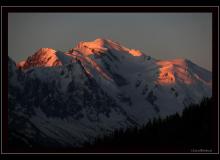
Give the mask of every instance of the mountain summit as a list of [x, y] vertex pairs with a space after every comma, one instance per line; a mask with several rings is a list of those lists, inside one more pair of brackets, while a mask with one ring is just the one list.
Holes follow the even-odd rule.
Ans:
[[160, 60], [147, 55], [138, 50], [128, 48], [118, 43], [111, 40], [99, 38], [91, 42], [80, 42], [72, 49], [66, 52], [56, 51], [50, 48], [41, 48], [34, 54], [16, 65], [10, 58], [8, 67], [9, 73], [9, 119], [10, 137], [16, 139], [28, 146], [39, 143], [44, 146], [79, 146], [86, 142], [92, 142], [98, 136], [111, 133], [114, 129], [127, 128], [133, 126], [139, 127], [155, 117], [163, 117], [182, 111], [185, 107], [192, 103], [198, 103], [204, 97], [212, 97], [212, 73], [201, 67], [186, 59]]
[[42, 48], [40, 49], [33, 55], [29, 57], [28, 57], [26, 61], [22, 61], [16, 65], [24, 69], [26, 69], [32, 67], [48, 67], [61, 65], [61, 61], [60, 63], [58, 56], [57, 58], [56, 51], [54, 49], [50, 48]]
[[108, 39], [103, 39], [99, 38], [91, 42], [81, 42], [77, 45], [76, 49], [80, 51], [86, 55], [101, 53], [106, 52], [109, 50], [114, 51], [123, 52], [127, 52], [135, 56], [139, 56], [143, 54], [140, 51], [132, 49], [129, 49], [125, 47], [118, 43]]
[[[114, 52], [127, 53], [134, 56], [140, 56], [142, 55], [141, 51], [133, 49], [129, 49], [123, 46], [118, 43], [111, 40], [99, 38], [95, 40], [90, 42], [85, 42], [83, 41], [78, 43], [76, 47], [72, 49], [67, 52], [61, 53], [63, 52], [58, 52], [51, 48], [42, 48], [37, 51], [34, 55], [27, 58], [27, 60], [19, 62], [17, 66], [23, 69], [27, 69], [31, 67], [46, 67], [57, 66], [61, 65], [66, 64], [66, 60], [64, 63], [62, 59], [70, 59], [71, 56], [73, 58], [80, 57], [82, 54], [83, 56], [98, 55], [110, 52]], [[67, 62], [71, 63], [72, 62], [68, 60]]]

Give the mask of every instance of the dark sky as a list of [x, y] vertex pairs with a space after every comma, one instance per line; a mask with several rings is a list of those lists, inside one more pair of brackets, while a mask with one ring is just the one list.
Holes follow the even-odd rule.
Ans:
[[49, 48], [53, 48], [57, 50], [66, 51], [76, 46], [77, 43], [81, 41], [91, 41], [97, 38], [105, 38], [114, 40], [129, 48], [138, 49], [151, 56], [158, 59], [188, 58], [197, 64], [211, 71], [212, 61], [212, 17], [211, 13], [9, 13], [8, 30], [8, 38], [9, 56], [18, 61], [25, 59], [39, 49], [44, 47]]

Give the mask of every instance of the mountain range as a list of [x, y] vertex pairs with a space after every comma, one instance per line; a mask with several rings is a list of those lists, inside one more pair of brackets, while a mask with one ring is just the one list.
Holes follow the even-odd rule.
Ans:
[[38, 146], [49, 147], [76, 147], [81, 145], [86, 142], [92, 142], [98, 136], [110, 134], [116, 129], [125, 128], [135, 126], [140, 127], [154, 117], [165, 117], [177, 112], [180, 113], [187, 106], [192, 103], [199, 103], [203, 97], [212, 97], [212, 73], [187, 59], [160, 60], [150, 56], [138, 50], [128, 48], [117, 42], [107, 39], [99, 38], [90, 42], [79, 42], [76, 47], [65, 52], [55, 50], [51, 48], [41, 48], [26, 60], [16, 63], [8, 56], [8, 93], [9, 115], [8, 119], [9, 129], [9, 144], [12, 145], [32, 147]]

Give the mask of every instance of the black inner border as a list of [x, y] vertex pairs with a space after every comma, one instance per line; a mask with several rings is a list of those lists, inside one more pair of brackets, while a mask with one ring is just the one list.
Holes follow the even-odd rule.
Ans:
[[[213, 93], [212, 120], [213, 128], [212, 132], [213, 146], [213, 153], [217, 153], [219, 149], [218, 148], [218, 86], [218, 72], [219, 74], [218, 65], [218, 30], [218, 19], [219, 14], [218, 7], [185, 7], [130, 7], [120, 7], [122, 6], [114, 7], [56, 7], [13, 7], [7, 6], [9, 7], [2, 7], [2, 152], [5, 153], [21, 152], [26, 153], [26, 152], [37, 153], [74, 153], [70, 149], [60, 150], [48, 149], [30, 150], [19, 148], [13, 149], [9, 148], [8, 143], [8, 86], [8, 81], [7, 77], [8, 71], [7, 63], [8, 63], [7, 57], [8, 49], [8, 13], [19, 13], [23, 12], [27, 13], [32, 12], [38, 13], [45, 12], [43, 13], [56, 12], [69, 12], [73, 13], [76, 12], [101, 13], [105, 12], [118, 13], [127, 13], [131, 12], [140, 13], [158, 13], [156, 12], [165, 13], [169, 12], [172, 13], [174, 12], [179, 13], [186, 13], [188, 12], [193, 13], [204, 12], [208, 13], [212, 13], [212, 67]], [[170, 153], [177, 153], [190, 153], [183, 149], [173, 148], [163, 148], [157, 147], [149, 152], [155, 153], [159, 152]], [[135, 154], [140, 152], [136, 149], [134, 149]]]

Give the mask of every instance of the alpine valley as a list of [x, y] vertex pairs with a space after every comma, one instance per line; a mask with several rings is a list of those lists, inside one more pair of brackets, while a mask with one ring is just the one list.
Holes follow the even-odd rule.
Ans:
[[134, 126], [139, 127], [147, 123], [149, 119], [156, 117], [164, 117], [176, 113], [180, 113], [187, 106], [192, 103], [199, 103], [203, 97], [212, 97], [212, 73], [187, 59], [158, 60], [138, 50], [127, 48], [116, 42], [111, 40], [99, 38], [91, 42], [81, 42], [74, 48], [65, 52], [59, 51], [49, 48], [42, 48], [25, 60], [16, 64], [9, 56], [8, 59], [8, 94], [9, 114], [8, 119], [9, 131], [9, 144], [15, 146], [22, 146], [33, 147], [37, 146], [48, 147], [76, 147], [80, 146], [86, 142], [93, 142], [95, 137], [109, 134], [118, 129], [124, 129]]

